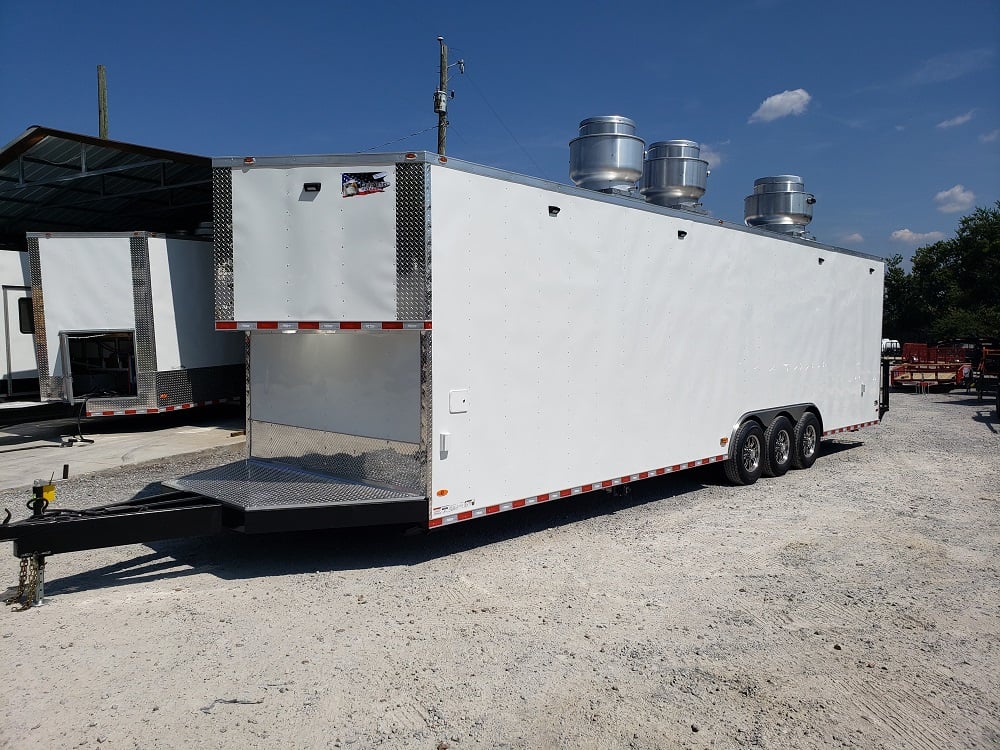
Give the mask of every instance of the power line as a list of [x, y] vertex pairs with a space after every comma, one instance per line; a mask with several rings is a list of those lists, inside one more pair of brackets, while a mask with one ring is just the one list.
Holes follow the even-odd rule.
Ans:
[[361, 153], [375, 150], [391, 144], [406, 140], [413, 137], [420, 135], [438, 127], [436, 124], [427, 128], [410, 134], [406, 136], [389, 141], [369, 148], [362, 151]]
[[544, 171], [538, 163], [517, 139], [511, 130], [504, 122], [496, 110], [488, 100], [475, 82], [466, 70], [465, 77], [469, 81], [500, 124], [522, 152], [534, 166], [539, 176], [545, 176]]

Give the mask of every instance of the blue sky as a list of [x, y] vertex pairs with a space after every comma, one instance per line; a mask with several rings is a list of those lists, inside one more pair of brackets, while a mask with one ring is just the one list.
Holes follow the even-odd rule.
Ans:
[[0, 0], [0, 142], [7, 143], [32, 124], [97, 134], [96, 65], [107, 66], [111, 138], [210, 156], [355, 152], [397, 141], [379, 150], [432, 150], [437, 148], [432, 94], [438, 83], [438, 34], [446, 37], [452, 61], [465, 59], [466, 76], [452, 68], [448, 155], [567, 183], [568, 145], [584, 117], [618, 113], [634, 118], [646, 143], [685, 137], [699, 142], [712, 167], [703, 206], [719, 218], [742, 222], [743, 201], [758, 176], [798, 173], [817, 200], [810, 230], [822, 241], [885, 256], [898, 252], [908, 258], [918, 246], [952, 235], [961, 216], [1000, 197], [1000, 4], [994, 0], [805, 3], [780, 0], [687, 3], [533, 2], [210, 2], [28, 2]]

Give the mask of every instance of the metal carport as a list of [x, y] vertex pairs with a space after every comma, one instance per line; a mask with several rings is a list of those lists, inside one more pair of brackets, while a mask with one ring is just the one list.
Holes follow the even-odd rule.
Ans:
[[211, 158], [158, 149], [33, 125], [0, 150], [0, 248], [25, 249], [25, 232], [55, 232], [78, 231], [106, 232], [139, 230], [166, 233], [194, 232], [202, 223], [212, 221]]

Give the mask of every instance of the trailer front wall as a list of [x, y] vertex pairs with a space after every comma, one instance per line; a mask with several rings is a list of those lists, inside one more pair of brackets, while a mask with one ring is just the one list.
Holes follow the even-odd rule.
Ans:
[[727, 453], [723, 443], [746, 412], [802, 403], [816, 403], [827, 430], [876, 420], [883, 264], [813, 245], [618, 204], [595, 196], [573, 195], [436, 165], [431, 174], [434, 321], [432, 493], [447, 490], [446, 499], [433, 502], [435, 517]]
[[385, 321], [397, 320], [397, 260], [395, 226], [396, 175], [394, 166], [265, 166], [259, 164], [231, 175], [234, 320], [259, 321], [333, 321], [350, 320]]
[[61, 236], [48, 238], [38, 237], [43, 312], [46, 372], [54, 379], [47, 395], [51, 398], [60, 398], [63, 367], [60, 355], [60, 331], [83, 331], [136, 330], [136, 323], [130, 238], [126, 236], [103, 237]]

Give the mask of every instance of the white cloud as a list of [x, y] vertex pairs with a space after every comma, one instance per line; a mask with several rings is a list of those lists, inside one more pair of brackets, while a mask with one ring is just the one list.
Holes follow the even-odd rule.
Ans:
[[975, 204], [975, 195], [972, 191], [967, 189], [960, 183], [949, 189], [939, 192], [935, 195], [934, 200], [938, 205], [938, 210], [943, 213], [954, 213], [967, 210]]
[[895, 129], [897, 132], [901, 132], [905, 130], [905, 126], [901, 125], [897, 125], [896, 124]]
[[724, 158], [722, 153], [713, 146], [708, 144], [702, 143], [700, 146], [700, 158], [708, 162], [709, 169], [715, 169], [723, 162]]
[[948, 54], [937, 56], [926, 61], [910, 78], [911, 83], [923, 84], [943, 82], [956, 79], [965, 75], [987, 67], [991, 64], [994, 53], [989, 49], [975, 49], [952, 54]]
[[1000, 137], [1000, 129], [996, 129], [990, 132], [979, 135], [979, 140], [984, 143], [989, 143], [997, 141]]
[[930, 243], [939, 241], [945, 238], [944, 233], [940, 232], [916, 233], [906, 228], [895, 231], [891, 233], [891, 239], [895, 241], [910, 244]]
[[965, 124], [971, 120], [974, 114], [975, 110], [970, 110], [969, 112], [941, 122], [936, 127], [941, 129], [945, 129]]
[[859, 233], [855, 232], [847, 235], [842, 238], [842, 242], [853, 244], [859, 244], [864, 241], [864, 237]]
[[800, 115], [805, 112], [812, 97], [808, 92], [801, 88], [794, 90], [787, 90], [781, 93], [773, 95], [764, 100], [747, 122], [768, 122], [791, 115]]

